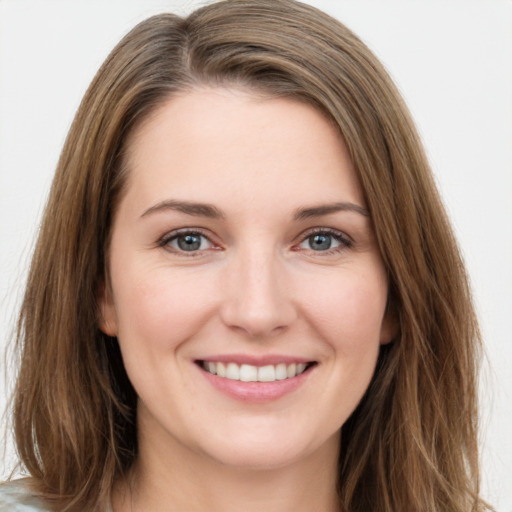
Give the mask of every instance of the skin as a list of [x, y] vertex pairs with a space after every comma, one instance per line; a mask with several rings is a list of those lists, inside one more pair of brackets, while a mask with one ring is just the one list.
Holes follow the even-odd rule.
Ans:
[[[113, 496], [114, 510], [273, 511], [337, 510], [336, 479], [340, 428], [358, 404], [373, 375], [380, 345], [392, 340], [393, 322], [385, 316], [388, 284], [365, 205], [362, 190], [343, 141], [336, 129], [314, 108], [290, 99], [266, 98], [243, 89], [203, 88], [173, 97], [135, 130], [128, 142], [128, 183], [114, 220], [111, 245], [109, 282], [101, 294], [103, 331], [118, 337], [126, 370], [139, 396], [138, 417], [140, 453], [129, 480], [118, 483]], [[245, 401], [228, 396], [212, 385], [196, 362], [226, 354], [259, 357], [274, 355], [301, 358], [314, 363], [296, 389], [276, 399]], [[185, 252], [179, 244], [185, 230], [201, 232], [199, 249]], [[176, 207], [176, 201], [212, 205], [220, 215], [214, 218], [202, 210]], [[343, 210], [312, 211], [312, 207], [345, 203]], [[331, 246], [317, 245], [311, 230], [322, 231], [321, 240]]]

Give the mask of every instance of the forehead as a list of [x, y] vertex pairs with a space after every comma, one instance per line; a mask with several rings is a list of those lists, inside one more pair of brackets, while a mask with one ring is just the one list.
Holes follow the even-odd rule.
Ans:
[[133, 133], [128, 142], [126, 157], [128, 172], [128, 193], [138, 196], [139, 203], [165, 199], [168, 194], [181, 199], [213, 202], [212, 199], [232, 203], [258, 200], [261, 193], [281, 203], [289, 203], [294, 197], [298, 202], [350, 200], [363, 204], [362, 191], [346, 147], [337, 129], [316, 109], [302, 102], [287, 98], [269, 98], [239, 89], [213, 88], [196, 90], [175, 96], [162, 105]]

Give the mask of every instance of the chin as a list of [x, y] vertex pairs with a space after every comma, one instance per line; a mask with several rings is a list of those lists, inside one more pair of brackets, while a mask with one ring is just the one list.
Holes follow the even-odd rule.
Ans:
[[248, 432], [241, 436], [227, 436], [217, 442], [215, 442], [208, 447], [204, 447], [205, 451], [209, 456], [223, 465], [243, 470], [273, 470], [295, 465], [315, 457], [326, 449], [332, 454], [333, 450], [338, 451], [339, 447], [339, 437], [338, 433], [327, 439], [322, 439], [318, 437], [310, 439], [292, 432], [289, 429], [281, 435], [276, 435], [275, 431], [263, 436], [261, 431], [255, 432], [251, 436]]
[[296, 450], [288, 452], [278, 449], [274, 446], [266, 447], [262, 449], [254, 447], [245, 446], [238, 449], [232, 449], [227, 453], [216, 453], [211, 455], [216, 461], [224, 466], [239, 470], [256, 471], [266, 471], [280, 469], [297, 464], [301, 460], [309, 455]]

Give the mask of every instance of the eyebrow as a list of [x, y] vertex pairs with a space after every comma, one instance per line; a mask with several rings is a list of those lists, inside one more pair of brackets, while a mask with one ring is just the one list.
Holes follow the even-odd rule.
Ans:
[[223, 212], [211, 204], [191, 202], [187, 201], [167, 200], [158, 203], [145, 211], [141, 216], [141, 218], [157, 213], [172, 210], [181, 212], [189, 215], [206, 217], [214, 219], [222, 219], [226, 217]]
[[350, 212], [354, 212], [366, 217], [370, 217], [369, 211], [365, 208], [356, 204], [348, 202], [337, 202], [335, 203], [297, 209], [294, 215], [294, 220], [301, 220], [328, 215], [334, 213], [347, 211]]
[[[169, 211], [178, 211], [185, 214], [195, 216], [200, 216], [215, 219], [224, 219], [226, 216], [222, 211], [213, 205], [205, 203], [200, 203], [187, 201], [169, 200], [160, 202], [144, 211], [141, 218], [157, 213]], [[328, 215], [334, 213], [346, 211], [350, 212], [354, 212], [366, 217], [370, 217], [368, 210], [361, 206], [350, 202], [338, 202], [334, 203], [301, 208], [297, 209], [293, 216], [295, 221]]]

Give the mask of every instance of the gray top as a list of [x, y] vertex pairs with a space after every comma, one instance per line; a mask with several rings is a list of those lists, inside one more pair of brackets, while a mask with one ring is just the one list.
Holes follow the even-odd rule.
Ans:
[[[14, 481], [1, 484], [0, 487], [0, 512], [50, 512], [50, 509], [47, 508], [42, 501], [33, 495], [23, 481]], [[105, 512], [112, 512], [110, 505]]]

